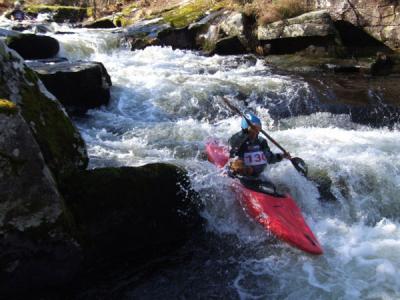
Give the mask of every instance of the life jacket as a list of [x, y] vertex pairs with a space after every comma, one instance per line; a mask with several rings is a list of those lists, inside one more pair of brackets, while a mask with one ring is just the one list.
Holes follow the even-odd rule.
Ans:
[[267, 143], [263, 138], [257, 137], [255, 140], [251, 141], [246, 133], [242, 131], [236, 134], [229, 140], [231, 147], [230, 156], [234, 157], [238, 156], [243, 161], [245, 165], [253, 168], [253, 175], [258, 175], [264, 170], [268, 163], [268, 157], [273, 154], [271, 153]]

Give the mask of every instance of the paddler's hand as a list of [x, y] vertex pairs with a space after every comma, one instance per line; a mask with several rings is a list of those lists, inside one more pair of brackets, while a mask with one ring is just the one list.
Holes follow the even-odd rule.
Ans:
[[234, 173], [242, 175], [251, 175], [253, 171], [251, 167], [246, 167], [244, 164], [243, 160], [237, 158], [237, 159], [232, 160], [230, 163], [230, 168], [232, 171]]
[[285, 152], [283, 153], [282, 154], [282, 158], [285, 159], [291, 160], [292, 157], [291, 157], [290, 153], [286, 152]]

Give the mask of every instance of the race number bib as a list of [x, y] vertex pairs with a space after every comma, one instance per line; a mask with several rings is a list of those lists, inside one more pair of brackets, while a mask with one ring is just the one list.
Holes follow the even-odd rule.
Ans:
[[250, 152], [244, 153], [244, 162], [246, 166], [250, 166], [265, 165], [267, 164], [267, 161], [265, 155], [262, 151], [258, 151], [256, 152]]

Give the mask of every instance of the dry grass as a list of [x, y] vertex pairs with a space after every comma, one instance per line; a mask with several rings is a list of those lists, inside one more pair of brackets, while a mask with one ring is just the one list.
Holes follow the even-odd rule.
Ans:
[[[264, 25], [267, 24], [284, 19], [291, 18], [303, 14], [309, 10], [307, 0], [254, 0], [250, 2], [242, 2], [245, 0], [232, 0], [237, 6], [241, 6], [241, 10], [247, 15], [252, 15], [256, 17], [260, 25]], [[231, 6], [233, 7], [235, 6], [235, 4]]]

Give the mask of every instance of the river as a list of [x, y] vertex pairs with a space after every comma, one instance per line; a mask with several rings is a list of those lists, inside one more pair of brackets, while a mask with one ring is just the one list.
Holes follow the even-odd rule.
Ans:
[[[191, 258], [183, 264], [173, 263], [161, 271], [147, 276], [145, 280], [137, 280], [129, 272], [107, 285], [114, 295], [128, 299], [356, 299], [393, 299], [400, 298], [400, 156], [400, 132], [396, 124], [390, 128], [355, 123], [349, 114], [334, 114], [316, 110], [306, 115], [282, 113], [279, 117], [279, 111], [290, 111], [296, 105], [314, 106], [316, 94], [309, 82], [299, 75], [279, 73], [256, 58], [245, 56], [217, 56], [205, 57], [193, 51], [174, 50], [169, 47], [150, 47], [143, 50], [129, 51], [121, 40], [119, 34], [106, 31], [76, 29], [74, 34], [54, 35], [63, 46], [60, 55], [72, 60], [81, 59], [99, 61], [104, 64], [113, 82], [111, 103], [106, 107], [90, 110], [85, 117], [74, 119], [88, 146], [91, 168], [107, 166], [136, 166], [159, 161], [175, 163], [184, 167], [188, 170], [194, 189], [199, 192], [203, 206], [202, 215], [206, 219], [207, 236], [191, 243], [182, 250], [184, 254], [191, 253]], [[264, 128], [293, 155], [303, 158], [308, 164], [311, 176], [310, 181], [298, 174], [288, 161], [270, 166], [265, 172], [280, 188], [289, 192], [296, 200], [310, 226], [323, 246], [324, 256], [310, 256], [269, 236], [247, 217], [229, 189], [229, 180], [204, 158], [204, 141], [211, 136], [225, 141], [240, 128], [240, 117], [231, 113], [217, 97], [225, 95], [237, 106], [255, 111], [262, 119]], [[320, 177], [331, 184], [322, 193]], [[94, 290], [85, 295], [97, 295]]]

